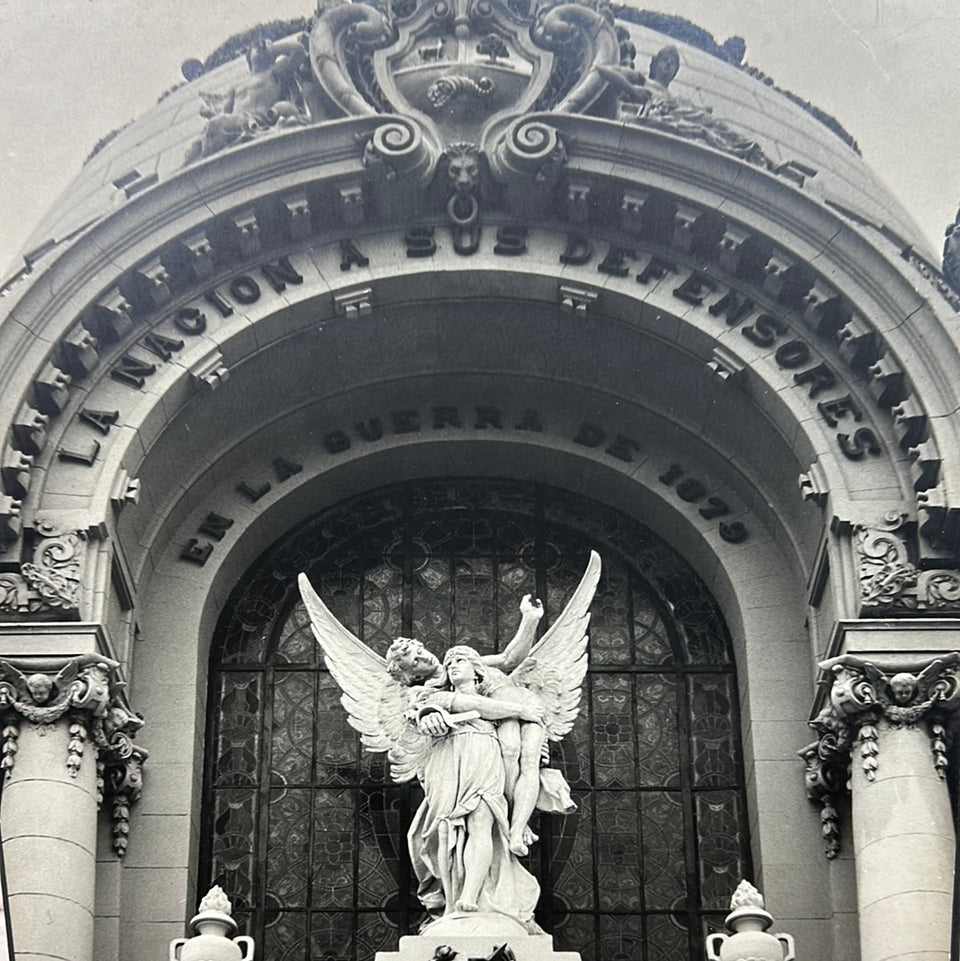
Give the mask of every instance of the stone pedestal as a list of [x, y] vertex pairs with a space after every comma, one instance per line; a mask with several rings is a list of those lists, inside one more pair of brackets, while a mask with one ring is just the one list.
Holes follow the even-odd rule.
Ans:
[[429, 936], [408, 936], [400, 939], [399, 950], [395, 952], [377, 952], [375, 961], [432, 961], [437, 955], [437, 949], [446, 946], [456, 951], [455, 955], [443, 954], [444, 961], [471, 961], [490, 958], [498, 947], [506, 944], [517, 961], [580, 961], [580, 954], [576, 952], [554, 952], [552, 937], [548, 935], [525, 935], [509, 938], [477, 935], [449, 937]]
[[554, 952], [551, 935], [530, 935], [517, 920], [495, 913], [477, 913], [473, 914], [459, 914], [443, 917], [424, 927], [420, 935], [401, 938], [398, 952], [377, 952], [376, 961], [475, 961], [507, 961], [514, 958], [518, 961], [581, 961], [578, 952]]

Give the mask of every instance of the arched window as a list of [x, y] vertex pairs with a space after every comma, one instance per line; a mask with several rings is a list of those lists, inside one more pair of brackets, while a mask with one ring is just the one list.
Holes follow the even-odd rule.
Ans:
[[532, 825], [541, 838], [526, 861], [543, 886], [538, 918], [561, 950], [579, 950], [585, 961], [687, 959], [700, 954], [704, 929], [722, 917], [732, 890], [749, 869], [734, 667], [728, 634], [707, 588], [684, 561], [647, 528], [592, 501], [552, 489], [514, 482], [437, 480], [399, 485], [361, 496], [322, 513], [276, 542], [234, 592], [219, 623], [212, 656], [203, 844], [205, 873], [234, 897], [238, 914], [272, 961], [315, 961], [320, 958], [371, 960], [376, 950], [395, 950], [398, 936], [415, 931], [421, 919], [406, 854], [404, 833], [419, 800], [419, 787], [391, 785], [381, 756], [364, 754], [339, 702], [339, 691], [322, 664], [294, 583], [302, 569], [340, 620], [381, 654], [396, 635], [417, 636], [438, 655], [452, 643], [470, 643], [485, 653], [495, 651], [514, 635], [521, 596], [530, 592], [546, 602], [546, 623], [560, 612], [583, 572], [590, 547], [602, 554], [604, 573], [592, 608], [590, 662], [581, 714], [572, 734], [553, 752], [574, 792], [580, 810], [565, 817], [543, 815]]

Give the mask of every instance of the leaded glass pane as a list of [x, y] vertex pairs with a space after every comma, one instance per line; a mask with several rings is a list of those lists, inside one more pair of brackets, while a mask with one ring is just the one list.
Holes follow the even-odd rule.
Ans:
[[358, 778], [359, 744], [357, 735], [349, 725], [346, 714], [340, 702], [340, 690], [333, 678], [325, 671], [318, 674], [318, 690], [316, 724], [316, 782], [323, 784], [339, 784], [355, 782]]
[[262, 722], [262, 675], [246, 673], [226, 673], [221, 676], [220, 691], [221, 716], [219, 725], [216, 762], [217, 784], [248, 785], [256, 783], [260, 758], [260, 742]]
[[691, 957], [688, 932], [675, 915], [653, 915], [648, 918], [647, 927], [647, 961], [688, 961]]
[[354, 900], [354, 857], [357, 845], [355, 820], [356, 802], [355, 791], [318, 790], [314, 795], [312, 858], [313, 905], [323, 908], [350, 908]]
[[286, 672], [276, 672], [273, 687], [273, 704], [271, 758], [271, 781], [283, 784], [309, 783], [311, 777], [313, 740], [312, 733], [316, 711], [314, 689], [316, 681], [316, 673]]
[[600, 909], [608, 911], [640, 911], [643, 880], [639, 831], [639, 814], [636, 803], [637, 797], [631, 792], [599, 792], [595, 795], [596, 813], [596, 836], [597, 884], [600, 895]]
[[732, 695], [730, 675], [695, 675], [688, 678], [695, 783], [699, 786], [710, 787], [725, 787], [735, 784], [736, 775], [735, 742], [732, 726], [731, 705]]
[[208, 836], [212, 845], [212, 859], [214, 867], [214, 876], [220, 879], [219, 883], [231, 892], [235, 918], [246, 918], [254, 901], [254, 839], [257, 822], [257, 795], [252, 789], [219, 789], [214, 794], [212, 830]]
[[367, 645], [379, 653], [384, 653], [391, 641], [402, 633], [401, 589], [402, 573], [393, 563], [383, 563], [368, 571], [364, 580], [363, 601], [363, 634], [362, 638]]
[[642, 917], [638, 915], [600, 915], [599, 956], [605, 961], [635, 961], [643, 957], [643, 924]]
[[679, 786], [678, 756], [679, 748], [677, 722], [676, 681], [673, 676], [662, 674], [643, 674], [636, 677], [635, 716], [634, 732], [637, 744], [638, 755], [637, 778], [642, 786]]
[[264, 945], [263, 954], [272, 961], [304, 961], [306, 949], [306, 915], [302, 912], [284, 911], [265, 929], [265, 938], [260, 942]]
[[635, 787], [636, 781], [635, 748], [633, 703], [634, 697], [632, 679], [628, 676], [608, 675], [593, 675], [591, 688], [592, 723], [591, 738], [594, 754], [594, 782], [597, 787]]
[[680, 791], [668, 792], [645, 792], [640, 795], [644, 874], [643, 881], [646, 904], [649, 909], [675, 909], [685, 906], [686, 886], [683, 828], [683, 801]]
[[591, 663], [597, 665], [631, 664], [633, 655], [630, 633], [628, 601], [628, 580], [626, 572], [613, 560], [606, 564], [591, 609], [591, 619], [589, 631]]
[[704, 908], [723, 909], [729, 905], [730, 892], [734, 890], [745, 873], [742, 859], [739, 827], [742, 817], [740, 792], [730, 791], [709, 791], [697, 795], [696, 804], [699, 840], [699, 864], [701, 883], [701, 892]]
[[578, 812], [564, 819], [563, 829], [570, 832], [565, 845], [556, 847], [554, 861], [554, 892], [570, 910], [592, 911], [594, 907], [594, 880], [595, 876], [593, 827], [594, 823], [593, 795], [583, 792], [576, 792], [573, 797], [578, 806]]
[[554, 932], [554, 949], [558, 951], [576, 951], [580, 953], [582, 961], [598, 961], [595, 930], [597, 920], [593, 914], [570, 914]]
[[492, 559], [477, 557], [460, 557], [454, 563], [453, 607], [454, 629], [453, 635], [455, 644], [468, 644], [484, 655], [495, 652], [495, 634], [497, 621], [495, 609], [495, 585]]
[[282, 905], [292, 908], [305, 908], [308, 900], [308, 890], [311, 814], [311, 792], [303, 789], [272, 790], [267, 815], [269, 828], [266, 865], [266, 895]]
[[310, 959], [324, 959], [324, 961], [351, 961], [355, 957], [354, 944], [354, 918], [351, 912], [314, 912], [310, 918]]
[[314, 518], [280, 541], [235, 592], [220, 622], [213, 666], [218, 713], [211, 726], [212, 752], [204, 840], [209, 877], [232, 893], [239, 917], [272, 958], [370, 960], [422, 921], [405, 845], [406, 830], [422, 796], [417, 784], [390, 784], [384, 756], [364, 753], [340, 703], [340, 692], [319, 656], [294, 581], [304, 569], [338, 619], [381, 655], [395, 635], [417, 636], [439, 655], [453, 642], [469, 642], [484, 652], [500, 651], [517, 630], [519, 600], [527, 593], [544, 597], [546, 631], [580, 580], [591, 547], [603, 556], [604, 572], [592, 609], [590, 663], [580, 713], [569, 736], [550, 746], [551, 763], [564, 771], [579, 808], [566, 818], [535, 814], [530, 826], [542, 836], [527, 861], [543, 885], [538, 917], [554, 931], [556, 949], [580, 951], [584, 960], [676, 961], [690, 956], [705, 920], [724, 908], [738, 880], [750, 872], [742, 857], [744, 821], [734, 679], [728, 638], [717, 607], [690, 568], [647, 529], [607, 508], [571, 495], [518, 482], [424, 481], [363, 495]]

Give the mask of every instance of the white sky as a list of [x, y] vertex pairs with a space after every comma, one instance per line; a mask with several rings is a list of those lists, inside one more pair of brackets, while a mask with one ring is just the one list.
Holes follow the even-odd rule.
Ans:
[[[943, 232], [960, 204], [960, 87], [955, 59], [960, 49], [960, 2], [956, 0], [659, 0], [634, 0], [635, 5], [684, 16], [714, 33], [719, 42], [736, 33], [747, 41], [746, 61], [773, 77], [776, 82], [834, 115], [858, 141], [867, 160], [920, 225], [927, 241], [939, 255]], [[310, 15], [313, 0], [63, 0], [0, 0], [0, 128], [2, 135], [0, 170], [0, 276], [7, 276], [39, 218], [76, 175], [95, 142], [104, 134], [150, 109], [162, 91], [180, 81], [179, 64], [191, 57], [202, 59], [227, 37], [259, 22]]]

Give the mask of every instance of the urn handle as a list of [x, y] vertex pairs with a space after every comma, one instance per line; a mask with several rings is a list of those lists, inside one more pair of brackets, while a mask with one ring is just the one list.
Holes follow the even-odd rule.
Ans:
[[706, 953], [708, 961], [720, 961], [720, 951], [723, 944], [729, 936], [721, 932], [715, 932], [707, 936], [706, 941]]
[[793, 937], [789, 934], [779, 933], [774, 935], [780, 943], [783, 949], [783, 961], [795, 961], [795, 945]]
[[234, 943], [238, 945], [242, 952], [241, 961], [254, 961], [255, 943], [253, 938], [249, 936], [239, 936], [233, 939]]
[[177, 938], [170, 941], [169, 961], [180, 961], [181, 955], [181, 948], [191, 939], [185, 938]]

